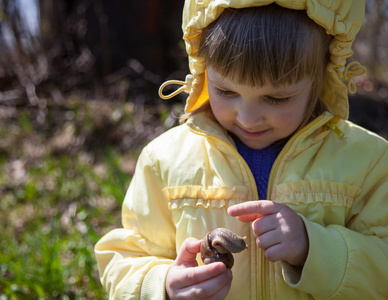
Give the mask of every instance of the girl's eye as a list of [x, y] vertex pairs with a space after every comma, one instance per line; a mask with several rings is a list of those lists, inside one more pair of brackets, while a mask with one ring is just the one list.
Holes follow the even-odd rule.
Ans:
[[279, 98], [268, 96], [266, 98], [268, 102], [275, 104], [281, 104], [286, 102], [290, 99], [289, 97], [283, 98]]
[[218, 95], [225, 97], [232, 97], [236, 95], [236, 93], [231, 91], [219, 89], [217, 88], [216, 90]]

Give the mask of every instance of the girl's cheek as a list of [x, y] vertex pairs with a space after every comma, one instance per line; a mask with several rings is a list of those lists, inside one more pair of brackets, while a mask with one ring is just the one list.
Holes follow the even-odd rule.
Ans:
[[291, 106], [286, 106], [281, 108], [281, 110], [279, 110], [279, 118], [283, 118], [283, 119], [288, 121], [289, 122], [295, 121], [295, 120], [303, 118], [305, 110], [304, 106], [298, 105], [289, 105]]
[[284, 109], [278, 109], [273, 115], [277, 122], [284, 123], [288, 123], [294, 119], [295, 119], [295, 113], [291, 111]]

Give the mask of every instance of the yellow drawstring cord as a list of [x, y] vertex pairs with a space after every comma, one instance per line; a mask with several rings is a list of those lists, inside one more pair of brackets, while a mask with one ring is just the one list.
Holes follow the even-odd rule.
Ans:
[[[187, 74], [185, 81], [171, 80], [165, 82], [160, 86], [159, 91], [159, 97], [165, 100], [170, 99], [175, 96], [182, 92], [190, 93], [193, 80], [194, 77], [190, 74], [188, 76]], [[163, 91], [166, 86], [170, 85], [172, 84], [183, 85], [180, 88], [168, 95], [163, 95]]]
[[355, 94], [357, 90], [356, 84], [352, 81], [353, 77], [364, 75], [367, 71], [367, 69], [358, 62], [355, 61], [347, 65], [344, 71], [344, 77], [347, 82], [347, 87], [350, 94]]

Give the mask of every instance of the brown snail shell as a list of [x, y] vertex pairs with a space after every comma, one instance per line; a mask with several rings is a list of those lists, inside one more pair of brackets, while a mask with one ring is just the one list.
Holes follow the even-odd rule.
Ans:
[[213, 262], [220, 261], [224, 263], [228, 269], [232, 268], [234, 264], [234, 259], [232, 253], [237, 253], [242, 251], [248, 248], [244, 239], [247, 237], [241, 237], [237, 235], [231, 231], [225, 228], [218, 228], [206, 234], [201, 246], [201, 258], [205, 265]]

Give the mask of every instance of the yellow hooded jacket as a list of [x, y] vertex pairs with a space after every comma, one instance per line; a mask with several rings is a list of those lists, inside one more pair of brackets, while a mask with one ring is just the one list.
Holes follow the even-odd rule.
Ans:
[[[290, 9], [305, 9], [309, 16], [334, 36], [331, 51], [331, 59], [321, 95], [334, 113], [325, 113], [298, 131], [287, 143], [276, 160], [270, 174], [267, 199], [288, 205], [298, 213], [304, 220], [309, 239], [309, 253], [303, 269], [296, 269], [284, 262], [269, 262], [256, 244], [251, 226], [229, 216], [226, 211], [230, 205], [258, 199], [258, 192], [251, 170], [236, 150], [233, 140], [221, 126], [205, 112], [195, 114], [184, 124], [168, 131], [146, 146], [139, 157], [135, 173], [124, 201], [122, 211], [123, 228], [113, 230], [104, 236], [95, 247], [101, 280], [111, 299], [165, 299], [165, 276], [184, 240], [190, 236], [201, 240], [210, 230], [225, 226], [241, 236], [246, 236], [249, 249], [235, 255], [235, 265], [232, 270], [234, 279], [227, 299], [388, 299], [388, 143], [382, 138], [347, 121], [348, 112], [347, 89], [352, 87], [351, 78], [359, 72], [359, 65], [346, 66], [346, 58], [351, 55], [351, 45], [363, 19], [364, 2], [360, 0], [312, 0], [288, 1], [230, 0], [187, 0], [184, 7], [183, 29], [193, 77], [187, 80], [184, 87], [190, 94], [186, 106], [186, 112], [192, 111], [206, 103], [207, 95], [205, 81], [204, 62], [192, 55], [196, 50], [201, 29], [217, 18], [225, 7], [244, 7], [266, 5], [274, 2]], [[348, 88], [344, 81], [348, 80]]]

